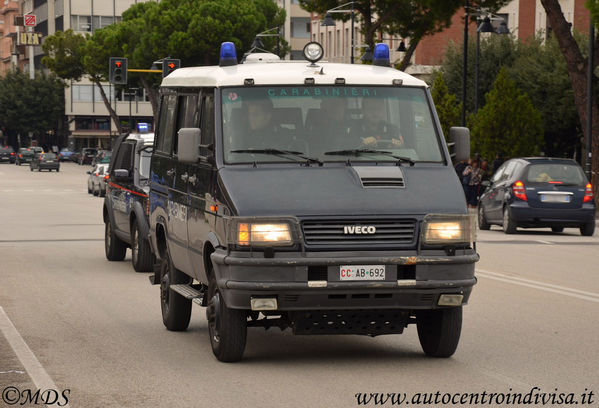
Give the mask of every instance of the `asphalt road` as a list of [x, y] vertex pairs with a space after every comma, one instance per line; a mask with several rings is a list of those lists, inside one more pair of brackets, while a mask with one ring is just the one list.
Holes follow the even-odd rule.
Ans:
[[[415, 328], [410, 326], [403, 334], [373, 338], [358, 336], [293, 336], [287, 331], [250, 329], [243, 362], [225, 365], [216, 361], [210, 349], [204, 309], [194, 304], [190, 329], [182, 333], [167, 332], [161, 321], [158, 287], [148, 284], [147, 274], [138, 274], [131, 268], [129, 251], [125, 262], [110, 263], [105, 259], [103, 246], [102, 199], [87, 194], [85, 167], [65, 162], [58, 173], [30, 172], [28, 166], [0, 165], [0, 331], [0, 392], [33, 389], [40, 383], [66, 393], [71, 407], [358, 407], [357, 393], [406, 393], [409, 399], [416, 393], [449, 394], [498, 393], [509, 399], [509, 393], [532, 393], [532, 406], [561, 406], [558, 393], [573, 393], [572, 401], [599, 404], [599, 266], [599, 232], [592, 237], [582, 237], [574, 228], [555, 235], [547, 230], [529, 230], [507, 237], [497, 227], [479, 233], [478, 249], [482, 257], [476, 268], [479, 280], [465, 309], [462, 336], [456, 355], [448, 359], [429, 359], [422, 354]], [[519, 406], [523, 404], [495, 401], [480, 406]], [[536, 392], [549, 393], [545, 405]], [[477, 406], [460, 402], [446, 406]]]

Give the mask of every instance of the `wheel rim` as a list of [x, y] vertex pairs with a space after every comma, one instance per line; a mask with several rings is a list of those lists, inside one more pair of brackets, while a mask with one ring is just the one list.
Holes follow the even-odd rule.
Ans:
[[110, 223], [109, 221], [106, 225], [106, 240], [107, 251], [110, 247], [111, 245], [111, 228]]
[[161, 279], [160, 293], [161, 299], [161, 304], [163, 315], [168, 315], [169, 308], [168, 304], [169, 304], [170, 280], [169, 275], [170, 269], [167, 263], [166, 269]]
[[480, 206], [479, 209], [478, 213], [479, 217], [479, 226], [485, 224], [485, 220], [482, 206]]
[[217, 345], [220, 341], [219, 331], [220, 321], [219, 313], [220, 307], [220, 295], [217, 291], [212, 297], [209, 302], [207, 310], [207, 316], [209, 325], [209, 329], [211, 340]]
[[132, 249], [132, 259], [135, 264], [137, 263], [138, 252], [139, 248], [139, 235], [136, 227], [134, 224], [132, 231], [133, 235], [132, 244], [131, 251]]
[[507, 208], [504, 208], [503, 217], [503, 229], [506, 230], [508, 229], [509, 218], [509, 214]]

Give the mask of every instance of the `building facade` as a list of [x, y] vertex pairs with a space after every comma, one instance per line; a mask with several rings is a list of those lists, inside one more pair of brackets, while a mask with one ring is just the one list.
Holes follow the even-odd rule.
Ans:
[[16, 63], [16, 56], [17, 50], [14, 40], [19, 29], [15, 24], [15, 18], [20, 12], [19, 2], [14, 0], [0, 0], [0, 76], [11, 70]]
[[[35, 32], [40, 32], [44, 38], [57, 32], [71, 29], [80, 34], [92, 33], [96, 30], [121, 20], [122, 13], [132, 5], [145, 0], [20, 0], [20, 14], [34, 14], [36, 18]], [[101, 97], [99, 87], [84, 78], [78, 82], [72, 82], [65, 90], [65, 111], [69, 132], [69, 145], [75, 148], [90, 147], [109, 148], [112, 139], [117, 133], [116, 128]], [[120, 118], [122, 124], [128, 125], [131, 116], [133, 128], [140, 122], [149, 123], [151, 130], [153, 119], [151, 106], [143, 91], [139, 90], [134, 96], [122, 89], [117, 90], [113, 85], [103, 84], [103, 89]], [[42, 46], [34, 46], [33, 58], [36, 71], [42, 69], [41, 60], [43, 53]], [[27, 52], [19, 55], [18, 65], [26, 72], [29, 68], [30, 58]]]
[[[450, 43], [462, 44], [464, 28], [464, 11], [462, 7], [452, 18], [452, 25], [442, 32], [423, 38], [418, 45], [411, 59], [411, 65], [406, 71], [413, 74], [426, 74], [441, 63]], [[491, 23], [498, 26], [502, 18], [506, 23], [510, 32], [518, 38], [524, 40], [540, 32], [546, 34], [551, 30], [543, 7], [540, 0], [512, 0], [509, 4], [498, 10]], [[350, 62], [351, 48], [351, 22], [336, 21], [336, 26], [322, 26], [322, 16], [311, 14], [311, 41], [317, 41], [323, 45], [326, 59], [333, 62]], [[573, 29], [588, 32], [590, 14], [584, 6], [586, 0], [559, 0], [565, 19], [572, 24]], [[409, 38], [379, 38], [379, 41], [386, 42], [390, 47], [392, 62], [399, 62], [403, 56], [403, 52], [396, 50], [402, 40], [409, 48]], [[359, 63], [359, 57], [363, 54], [365, 45], [357, 22], [354, 31], [355, 56], [355, 62]], [[469, 25], [469, 35], [476, 33], [477, 21], [471, 21]], [[341, 10], [349, 10], [348, 6]], [[470, 13], [476, 13], [475, 9]]]

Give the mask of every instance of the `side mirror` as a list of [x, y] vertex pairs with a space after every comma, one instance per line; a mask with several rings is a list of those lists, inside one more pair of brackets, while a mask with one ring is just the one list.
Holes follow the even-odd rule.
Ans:
[[198, 128], [181, 128], [178, 133], [178, 152], [177, 154], [179, 162], [189, 164], [197, 163], [199, 156], [198, 141], [200, 138], [201, 130]]
[[114, 176], [116, 180], [125, 180], [129, 179], [129, 171], [125, 169], [115, 169], [113, 172]]
[[451, 127], [449, 136], [450, 142], [448, 146], [453, 149], [453, 153], [450, 149], [451, 156], [454, 162], [460, 162], [458, 161], [468, 160], [470, 156], [470, 133], [468, 128], [464, 127]]

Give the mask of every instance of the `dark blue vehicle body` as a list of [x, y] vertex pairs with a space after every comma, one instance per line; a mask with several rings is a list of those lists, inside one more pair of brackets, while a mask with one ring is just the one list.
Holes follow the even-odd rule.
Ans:
[[[506, 233], [514, 233], [516, 227], [529, 228], [549, 227], [558, 233], [566, 227], [580, 228], [583, 235], [592, 235], [594, 230], [596, 208], [590, 192], [590, 185], [578, 163], [570, 159], [540, 158], [517, 158], [505, 162], [492, 177], [489, 185], [481, 196], [479, 206], [479, 224], [483, 230], [492, 224], [502, 225]], [[514, 187], [516, 192], [522, 191], [523, 195], [514, 193]]]

